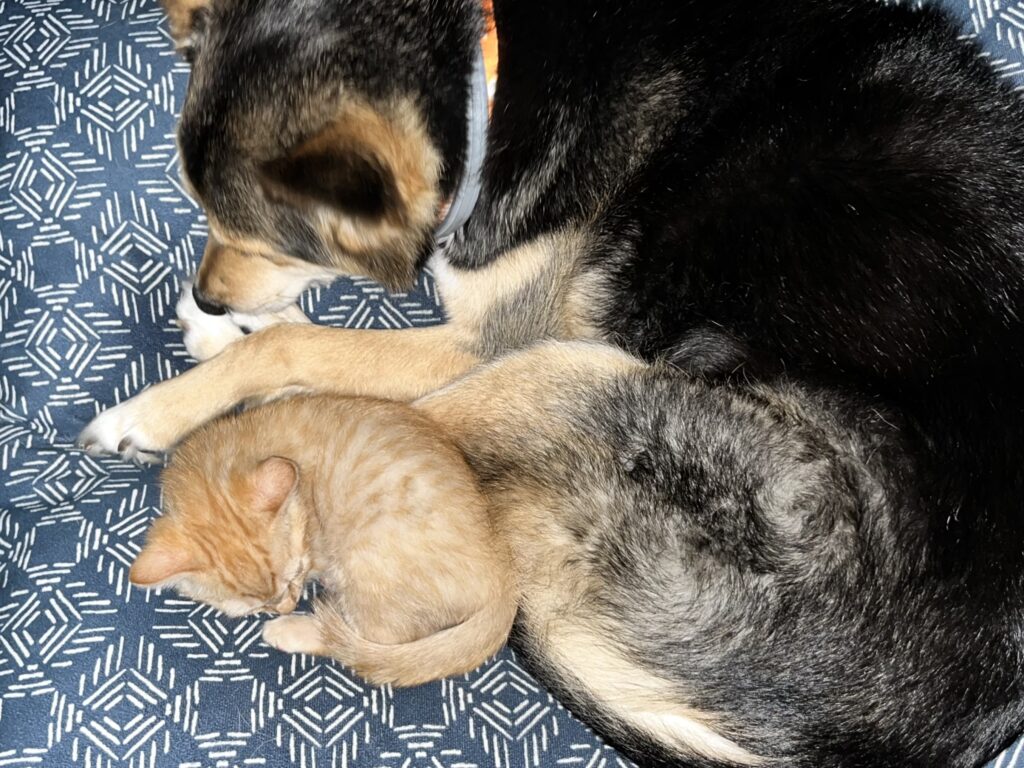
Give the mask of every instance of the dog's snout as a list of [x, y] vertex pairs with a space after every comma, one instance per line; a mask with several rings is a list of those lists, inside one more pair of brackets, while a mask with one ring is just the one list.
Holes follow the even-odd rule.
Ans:
[[209, 300], [198, 288], [196, 284], [192, 285], [192, 296], [198, 308], [204, 313], [210, 315], [224, 315], [227, 310], [225, 306]]

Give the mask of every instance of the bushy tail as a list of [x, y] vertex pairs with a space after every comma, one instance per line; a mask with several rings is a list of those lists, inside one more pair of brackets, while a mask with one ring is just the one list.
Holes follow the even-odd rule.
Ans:
[[463, 622], [411, 642], [396, 644], [377, 643], [360, 636], [338, 611], [329, 606], [319, 606], [316, 611], [327, 652], [371, 683], [412, 686], [471, 671], [495, 654], [506, 642], [516, 614], [517, 604], [512, 590], [506, 590]]
[[576, 704], [571, 708], [594, 728], [630, 750], [641, 765], [680, 765], [709, 768], [733, 768], [775, 765], [772, 761], [750, 752], [731, 738], [718, 714], [699, 710], [685, 703], [675, 687], [620, 651], [605, 638], [597, 637], [585, 627], [564, 623], [548, 626], [537, 671], [542, 682], [559, 690]]

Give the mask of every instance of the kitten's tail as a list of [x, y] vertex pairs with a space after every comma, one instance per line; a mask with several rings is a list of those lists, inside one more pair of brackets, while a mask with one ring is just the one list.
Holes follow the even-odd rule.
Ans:
[[321, 637], [328, 653], [373, 684], [392, 684], [398, 686], [412, 686], [471, 671], [495, 654], [506, 642], [517, 611], [517, 600], [512, 590], [506, 589], [463, 622], [410, 642], [397, 644], [381, 644], [360, 636], [333, 606], [319, 605], [315, 612], [319, 620]]

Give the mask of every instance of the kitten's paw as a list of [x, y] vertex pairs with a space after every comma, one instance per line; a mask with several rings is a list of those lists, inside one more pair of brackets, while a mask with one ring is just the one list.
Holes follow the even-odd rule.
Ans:
[[263, 642], [286, 653], [298, 653], [312, 655], [324, 655], [319, 629], [316, 620], [312, 615], [296, 615], [292, 614], [276, 618], [267, 622], [264, 626], [262, 634]]
[[89, 423], [78, 437], [78, 445], [91, 455], [118, 454], [128, 460], [144, 463], [159, 463], [162, 459], [163, 446], [143, 427], [139, 398], [133, 398], [121, 404], [108, 409], [101, 413]]
[[186, 349], [193, 358], [200, 362], [215, 356], [231, 343], [243, 337], [246, 333], [233, 318], [232, 314], [212, 315], [204, 313], [196, 304], [192, 291], [192, 284], [186, 281], [176, 307], [177, 321], [183, 332], [183, 338]]

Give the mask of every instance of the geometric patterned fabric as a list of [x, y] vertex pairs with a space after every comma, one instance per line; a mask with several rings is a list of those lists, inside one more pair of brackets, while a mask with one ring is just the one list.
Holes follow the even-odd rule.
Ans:
[[[281, 654], [260, 642], [261, 618], [230, 619], [169, 592], [150, 593], [129, 586], [126, 573], [160, 504], [156, 470], [86, 455], [72, 447], [78, 432], [99, 410], [192, 366], [174, 319], [174, 303], [206, 243], [205, 218], [182, 186], [173, 133], [189, 71], [175, 53], [157, 0], [0, 0], [0, 767], [91, 768], [232, 768], [239, 766], [326, 768], [624, 768], [628, 764], [567, 713], [519, 667], [509, 650], [472, 674], [408, 690], [371, 687], [333, 661]], [[409, 294], [390, 294], [368, 280], [343, 280], [303, 296], [302, 306], [318, 323], [357, 328], [405, 328], [443, 321], [429, 274]], [[963, 11], [967, 32], [983, 36], [989, 54], [1007, 77], [1024, 79], [1024, 2], [948, 0]], [[1016, 766], [1018, 747], [994, 765]]]

